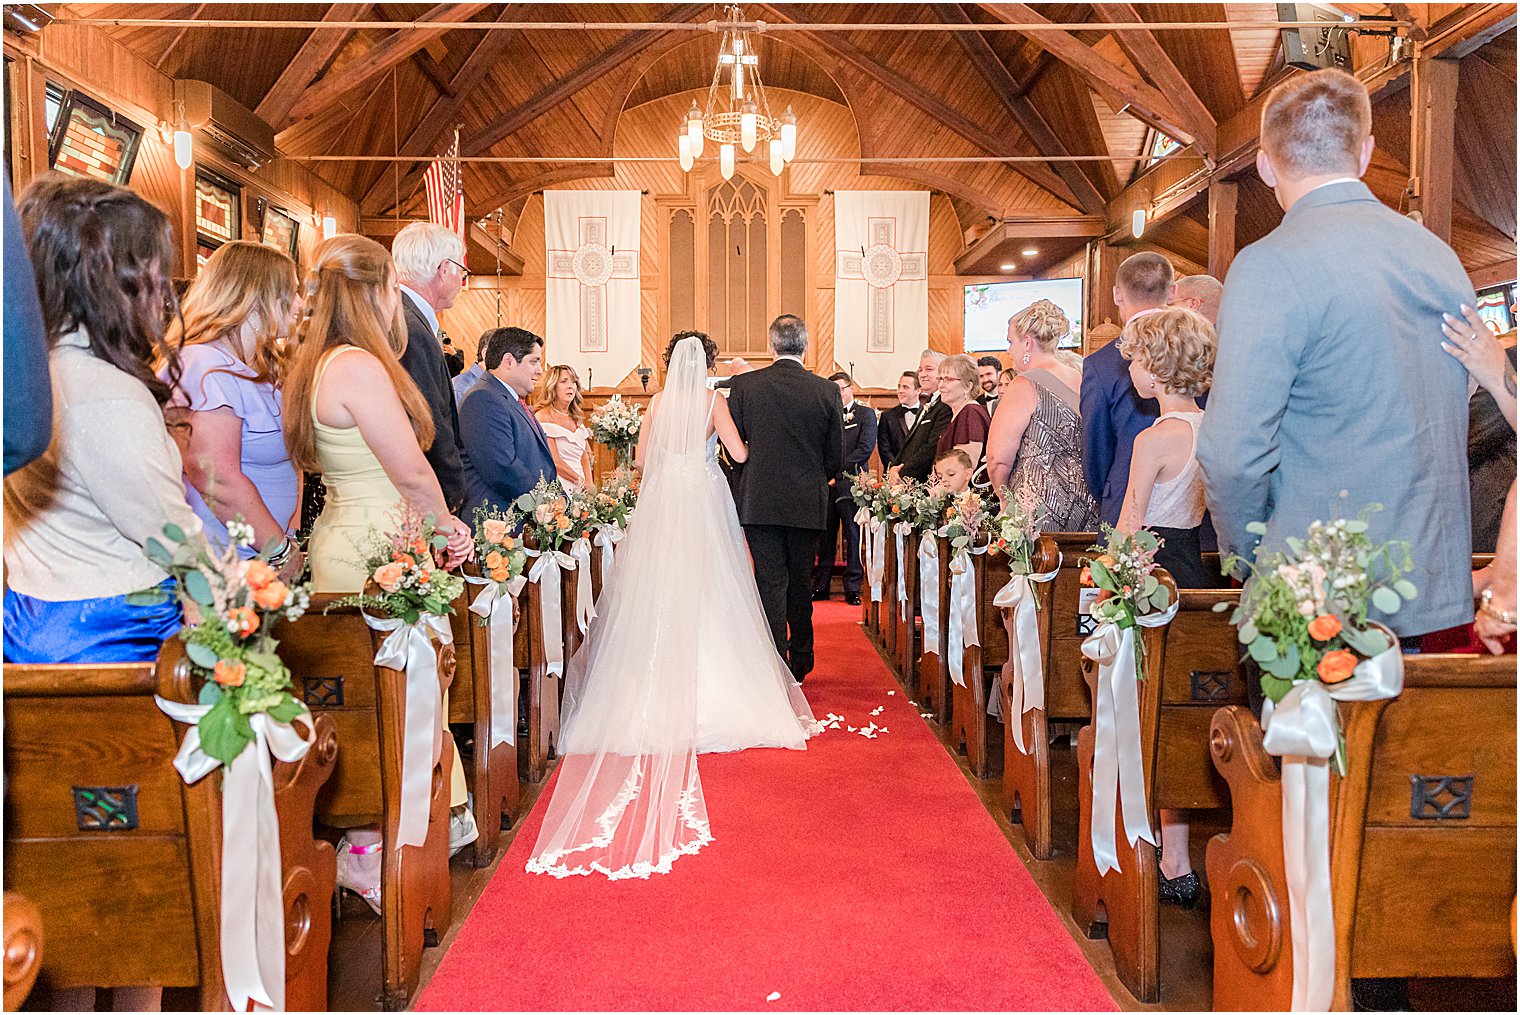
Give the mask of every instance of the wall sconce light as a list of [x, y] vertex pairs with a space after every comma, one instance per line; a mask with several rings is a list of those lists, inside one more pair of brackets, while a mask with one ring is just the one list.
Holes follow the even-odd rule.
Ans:
[[322, 218], [321, 223], [322, 231], [324, 239], [329, 239], [336, 235], [338, 231], [336, 219], [330, 212]]
[[175, 117], [173, 125], [167, 122], [160, 123], [160, 136], [165, 142], [172, 144], [176, 165], [182, 170], [189, 169], [193, 162], [193, 140], [184, 112], [184, 103], [180, 100], [174, 100], [173, 110]]
[[1138, 208], [1133, 211], [1131, 221], [1132, 235], [1137, 239], [1141, 238], [1145, 230], [1147, 222], [1147, 211], [1143, 208]]

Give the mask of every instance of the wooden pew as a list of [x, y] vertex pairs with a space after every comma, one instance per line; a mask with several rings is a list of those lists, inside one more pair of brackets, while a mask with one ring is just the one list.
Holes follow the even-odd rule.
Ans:
[[[1154, 676], [1139, 683], [1141, 752], [1151, 824], [1159, 839], [1159, 811], [1229, 807], [1229, 789], [1215, 770], [1209, 754], [1209, 725], [1219, 706], [1247, 703], [1247, 691], [1236, 629], [1228, 623], [1229, 612], [1212, 612], [1216, 603], [1239, 604], [1238, 590], [1180, 590], [1178, 615], [1148, 639], [1148, 669]], [[1150, 1003], [1161, 999], [1158, 890], [1159, 858], [1154, 846], [1141, 841], [1131, 848], [1121, 832], [1116, 840], [1120, 869], [1099, 875], [1091, 849], [1091, 776], [1093, 737], [1090, 725], [1079, 735], [1079, 780], [1080, 810], [1077, 865], [1072, 906], [1077, 924], [1089, 937], [1108, 936], [1119, 978], [1137, 999]]]
[[1015, 745], [1005, 706], [1004, 739], [1003, 799], [1013, 821], [1023, 824], [1025, 839], [1035, 859], [1049, 859], [1052, 855], [1051, 795], [1053, 791], [1048, 725], [1052, 721], [1083, 721], [1089, 717], [1089, 700], [1081, 669], [1081, 642], [1091, 630], [1091, 621], [1080, 607], [1083, 594], [1079, 584], [1080, 560], [1100, 537], [1095, 533], [1046, 533], [1041, 541], [1049, 540], [1060, 557], [1060, 572], [1050, 583], [1037, 585], [1036, 592], [1040, 605], [1039, 622], [1045, 681], [1045, 708], [1026, 711], [1021, 719], [1028, 755], [1021, 753]]
[[26, 1000], [41, 969], [43, 954], [43, 935], [41, 915], [35, 906], [21, 894], [7, 891], [4, 895], [4, 991], [4, 1011], [17, 1011]]
[[[550, 760], [554, 758], [559, 728], [559, 680], [548, 672], [541, 610], [542, 592], [539, 583], [527, 582], [520, 598], [521, 620], [518, 627], [520, 638], [514, 649], [514, 658], [527, 661], [527, 736], [522, 738], [519, 765], [522, 777], [532, 782], [540, 782], [547, 776]], [[564, 610], [560, 617], [564, 624]]]
[[[305, 617], [276, 627], [282, 657], [293, 673], [296, 692], [315, 714], [326, 716], [334, 723], [342, 750], [335, 773], [318, 800], [317, 816], [324, 824], [341, 829], [380, 824], [385, 845], [382, 860], [382, 991], [379, 999], [385, 1010], [402, 1010], [418, 982], [423, 947], [435, 945], [451, 925], [452, 899], [448, 865], [448, 825], [453, 739], [445, 727], [441, 755], [434, 767], [427, 836], [423, 845], [397, 848], [406, 704], [406, 676], [403, 671], [374, 665], [374, 658], [386, 633], [370, 630], [357, 607], [335, 605], [340, 595], [316, 594]], [[447, 691], [456, 674], [455, 646], [437, 644], [440, 690]]]
[[905, 612], [895, 600], [895, 579], [891, 597], [891, 623], [894, 628], [892, 666], [900, 683], [910, 692], [916, 691], [917, 664], [921, 650], [921, 639], [917, 621], [919, 600], [917, 549], [919, 535], [915, 530], [904, 536], [904, 552], [897, 565], [901, 571], [908, 604]]
[[[1516, 667], [1515, 656], [1405, 655], [1405, 688], [1397, 699], [1339, 705], [1349, 770], [1344, 779], [1331, 774], [1329, 838], [1336, 948], [1334, 1009], [1349, 1010], [1352, 977], [1507, 977], [1515, 973], [1510, 917], [1516, 889]], [[1213, 761], [1229, 784], [1234, 816], [1231, 832], [1212, 838], [1207, 850], [1214, 957], [1214, 1005], [1217, 1010], [1287, 1009], [1292, 995], [1292, 944], [1281, 835], [1281, 788], [1278, 761], [1264, 752], [1259, 724], [1247, 709], [1234, 706], [1216, 711], [1210, 731]]]
[[937, 538], [939, 561], [938, 573], [934, 578], [937, 584], [939, 605], [937, 631], [938, 652], [923, 652], [919, 665], [918, 699], [922, 710], [932, 713], [933, 721], [942, 726], [950, 721], [952, 705], [949, 692], [952, 685], [945, 654], [948, 644], [949, 592], [949, 562], [950, 552], [948, 539], [942, 536]]
[[964, 686], [951, 682], [951, 736], [965, 755], [972, 775], [985, 780], [993, 775], [989, 747], [997, 721], [987, 711], [988, 695], [999, 693], [999, 674], [1008, 654], [1008, 642], [1000, 611], [992, 600], [1010, 578], [1008, 559], [1000, 554], [972, 554], [979, 645], [965, 645], [962, 655]]
[[[892, 523], [888, 521], [886, 530], [882, 590], [882, 600], [877, 606], [877, 620], [881, 650], [888, 659], [894, 658], [896, 653], [897, 626], [894, 614], [897, 569], [900, 565], [896, 554], [896, 542], [891, 530]], [[868, 574], [863, 582], [863, 593], [865, 598], [869, 598], [871, 592]]]
[[[480, 586], [468, 585], [455, 604], [450, 621], [454, 639], [456, 677], [449, 694], [449, 723], [471, 726], [473, 750], [465, 768], [473, 798], [473, 812], [479, 835], [471, 847], [474, 867], [487, 867], [494, 858], [502, 830], [509, 829], [520, 800], [517, 747], [506, 743], [491, 748], [491, 726], [493, 721], [490, 671], [491, 631], [467, 606], [480, 592]], [[517, 719], [514, 714], [510, 719], [515, 728]]]
[[[48, 989], [158, 985], [196, 988], [200, 1009], [227, 1009], [220, 957], [221, 799], [218, 774], [187, 786], [172, 764], [185, 730], [157, 707], [153, 695], [193, 703], [197, 696], [179, 639], [171, 639], [152, 663], [4, 667], [6, 814], [4, 874], [7, 887], [31, 900], [47, 929], [47, 950], [41, 962], [41, 980]], [[313, 801], [336, 767], [337, 739], [331, 719], [316, 717], [314, 743], [301, 762], [273, 764], [285, 903], [287, 1007], [293, 1010], [327, 1010], [327, 958], [336, 860], [331, 845], [312, 839]], [[7, 1008], [11, 984], [9, 896], [7, 900]]]

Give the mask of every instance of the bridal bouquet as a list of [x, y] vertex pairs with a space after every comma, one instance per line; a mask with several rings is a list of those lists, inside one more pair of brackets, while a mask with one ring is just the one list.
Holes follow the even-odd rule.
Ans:
[[[1096, 621], [1113, 623], [1120, 631], [1137, 627], [1137, 618], [1163, 612], [1172, 605], [1172, 594], [1153, 573], [1157, 567], [1154, 557], [1162, 542], [1152, 531], [1143, 528], [1132, 534], [1121, 532], [1104, 523], [1105, 542], [1088, 549], [1098, 555], [1084, 560], [1079, 579], [1082, 586], [1099, 588], [1098, 598], [1090, 608], [1090, 614]], [[1136, 676], [1143, 681], [1145, 647], [1143, 638], [1135, 637]]]
[[568, 495], [558, 481], [542, 479], [530, 492], [519, 497], [514, 506], [515, 513], [523, 519], [523, 533], [532, 535], [537, 551], [559, 551], [566, 545], [590, 534], [593, 524], [592, 496], [586, 494]]
[[387, 533], [371, 532], [363, 548], [362, 567], [380, 594], [368, 592], [341, 598], [332, 605], [375, 609], [385, 617], [415, 625], [424, 615], [447, 616], [464, 586], [463, 578], [442, 569], [434, 554], [447, 546], [447, 537], [436, 531], [434, 515], [422, 515], [408, 502], [403, 501], [395, 513], [395, 527]]
[[521, 540], [512, 535], [513, 519], [506, 513], [481, 508], [476, 511], [474, 528], [476, 555], [481, 564], [484, 575], [501, 586], [501, 591], [505, 594], [507, 584], [523, 572], [527, 559]]
[[[279, 580], [265, 553], [245, 561], [239, 551], [254, 544], [253, 529], [238, 519], [228, 524], [229, 546], [217, 552], [201, 533], [189, 537], [178, 525], [165, 525], [162, 539], [148, 538], [145, 555], [176, 579], [175, 594], [183, 607], [185, 623], [180, 632], [192, 672], [205, 680], [198, 702], [210, 709], [196, 721], [201, 751], [228, 767], [256, 737], [249, 717], [264, 713], [278, 723], [289, 723], [307, 710], [291, 693], [291, 673], [278, 657], [271, 627], [278, 620], [295, 620], [307, 610], [310, 590], [304, 585], [288, 586]], [[138, 605], [159, 605], [169, 594], [159, 587], [128, 595], [127, 602]]]
[[[1238, 629], [1238, 639], [1262, 670], [1261, 685], [1265, 696], [1278, 704], [1297, 682], [1317, 680], [1329, 686], [1350, 679], [1359, 664], [1387, 650], [1393, 642], [1387, 629], [1367, 621], [1369, 605], [1386, 614], [1396, 613], [1404, 601], [1416, 599], [1417, 589], [1404, 575], [1413, 567], [1407, 543], [1396, 540], [1375, 545], [1368, 535], [1368, 516], [1381, 505], [1371, 505], [1357, 518], [1311, 523], [1306, 538], [1286, 538], [1284, 551], [1264, 553], [1258, 549], [1254, 563], [1232, 556], [1224, 562], [1226, 569], [1246, 563], [1252, 574], [1230, 619]], [[1265, 526], [1255, 522], [1247, 528], [1256, 535], [1265, 534]]]
[[589, 417], [589, 427], [593, 440], [610, 448], [616, 452], [621, 463], [628, 455], [636, 442], [642, 426], [642, 417], [639, 407], [632, 403], [625, 403], [619, 394], [614, 394], [609, 400], [596, 408]]
[[1037, 525], [1038, 503], [1028, 491], [1016, 495], [1011, 489], [1005, 492], [1004, 506], [990, 522], [990, 551], [1008, 556], [1011, 574], [1029, 574], [1032, 568], [1032, 552], [1040, 534]]

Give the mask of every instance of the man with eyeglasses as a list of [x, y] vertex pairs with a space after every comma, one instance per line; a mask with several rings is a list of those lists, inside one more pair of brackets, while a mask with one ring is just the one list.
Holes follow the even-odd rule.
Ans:
[[453, 306], [469, 274], [464, 264], [464, 245], [456, 233], [432, 222], [414, 222], [401, 229], [393, 240], [392, 253], [403, 292], [403, 313], [408, 335], [407, 349], [400, 360], [430, 406], [435, 426], [435, 438], [426, 453], [451, 512], [460, 510], [466, 493], [461, 457], [456, 402], [442, 344], [438, 314]]

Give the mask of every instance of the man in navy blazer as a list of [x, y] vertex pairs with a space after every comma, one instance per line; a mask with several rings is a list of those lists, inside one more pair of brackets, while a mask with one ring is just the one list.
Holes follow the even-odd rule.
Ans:
[[[1114, 341], [1086, 358], [1080, 389], [1080, 412], [1083, 428], [1083, 466], [1086, 485], [1100, 508], [1101, 520], [1116, 527], [1127, 488], [1133, 444], [1136, 436], [1159, 417], [1157, 400], [1140, 398], [1128, 373], [1129, 365]], [[1123, 261], [1116, 273], [1113, 297], [1123, 324], [1138, 316], [1168, 307], [1173, 297], [1175, 274], [1171, 263], [1159, 253], [1140, 252]]]
[[517, 498], [530, 491], [542, 479], [554, 479], [558, 475], [549, 447], [539, 424], [520, 399], [535, 387], [543, 372], [543, 339], [522, 328], [496, 328], [485, 343], [485, 375], [468, 391], [458, 407], [463, 452], [467, 509], [508, 510]]

